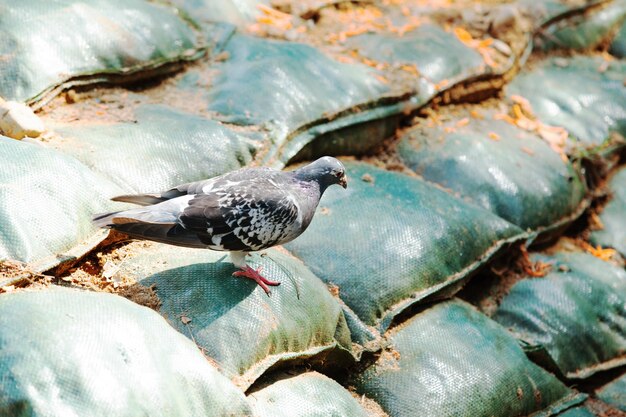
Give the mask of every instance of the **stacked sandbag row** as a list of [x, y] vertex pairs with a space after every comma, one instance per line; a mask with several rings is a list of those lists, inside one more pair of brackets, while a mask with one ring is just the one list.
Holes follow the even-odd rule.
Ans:
[[[0, 95], [6, 99], [41, 102], [43, 91], [57, 92], [72, 85], [110, 81], [109, 76], [130, 80], [169, 68], [167, 63], [194, 58], [208, 49], [208, 57], [172, 80], [166, 100], [155, 100], [146, 93], [136, 91], [110, 102], [91, 102], [92, 118], [80, 112], [81, 123], [76, 123], [76, 115], [49, 113], [45, 119], [53, 135], [44, 141], [51, 148], [69, 154], [103, 177], [99, 182], [113, 182], [95, 189], [58, 171], [55, 183], [64, 183], [64, 189], [89, 189], [82, 198], [92, 201], [127, 192], [147, 192], [220, 173], [256, 160], [280, 166], [293, 157], [311, 157], [327, 153], [362, 153], [392, 134], [401, 118], [455, 84], [491, 75], [496, 70], [506, 72], [511, 63], [487, 62], [501, 55], [487, 36], [482, 45], [464, 30], [445, 31], [434, 17], [418, 26], [405, 15], [389, 30], [348, 37], [338, 53], [329, 54], [330, 45], [313, 46], [305, 44], [250, 37], [214, 23], [193, 26], [181, 10], [137, 1], [120, 5], [68, 1], [51, 4], [34, 2], [22, 13], [37, 21], [55, 20], [63, 14], [90, 31], [73, 30], [68, 39], [59, 25], [36, 25], [23, 37], [20, 31], [24, 29], [7, 18], [2, 28], [4, 48], [10, 58], [3, 60], [3, 77], [0, 81]], [[65, 252], [92, 233], [88, 223], [91, 212], [114, 208], [105, 204], [94, 210], [76, 210], [71, 223], [86, 225], [78, 230], [55, 230], [44, 220], [10, 227], [23, 229], [1, 244], [1, 256], [32, 263], [36, 270], [44, 270], [64, 259], [53, 255]], [[31, 62], [38, 50], [51, 50], [58, 59], [44, 68]], [[15, 218], [23, 205], [36, 206], [29, 196], [5, 199], [23, 202], [7, 209], [5, 219]], [[26, 251], [12, 249], [36, 245], [34, 236], [46, 236], [51, 243]], [[3, 141], [8, 153], [20, 153], [25, 145]], [[145, 161], [147, 165], [127, 170], [129, 157]], [[172, 103], [171, 96], [187, 98], [194, 93], [193, 104]], [[44, 43], [59, 48], [64, 42], [78, 46], [63, 54]], [[124, 116], [112, 121], [108, 115], [117, 113], [115, 106], [126, 107]], [[5, 170], [10, 179], [25, 175], [23, 170]], [[132, 26], [127, 22], [141, 17], [142, 27]], [[396, 33], [401, 24], [408, 25], [409, 33]], [[93, 16], [106, 16], [95, 20], [102, 26], [89, 26]], [[66, 200], [52, 199], [51, 206], [62, 206]], [[23, 9], [6, 6], [17, 15]], [[80, 103], [67, 108], [84, 109]], [[429, 14], [418, 8], [413, 13]], [[403, 80], [398, 86], [388, 81]], [[172, 30], [158, 31], [162, 25]], [[43, 188], [48, 193], [54, 183]], [[217, 12], [214, 21], [224, 17]], [[15, 160], [18, 166], [27, 161]]]
[[[624, 364], [623, 270], [584, 254], [532, 258], [553, 264], [553, 272], [543, 278], [522, 280], [509, 293], [492, 319], [453, 296], [483, 267], [517, 243], [547, 240], [577, 218], [591, 203], [580, 158], [612, 158], [622, 145], [626, 103], [622, 62], [587, 56], [534, 59], [514, 78], [526, 58], [530, 39], [508, 45], [488, 30], [479, 38], [477, 21], [467, 31], [460, 26], [467, 17], [444, 7], [434, 10], [421, 4], [336, 7], [330, 3], [282, 5], [280, 13], [267, 1], [227, 2], [174, 2], [178, 8], [136, 0], [121, 3], [72, 1], [34, 2], [0, 5], [9, 12], [0, 22], [0, 97], [39, 105], [52, 100], [40, 113], [48, 129], [40, 140], [0, 138], [3, 155], [0, 258], [27, 262], [41, 272], [90, 250], [105, 235], [93, 233], [92, 214], [127, 207], [107, 200], [117, 194], [157, 191], [255, 163], [276, 166], [322, 154], [363, 154], [392, 136], [401, 121], [412, 121], [387, 147], [388, 162], [344, 160], [350, 180], [348, 190], [328, 190], [308, 231], [295, 242], [253, 257], [251, 264], [282, 284], [268, 297], [251, 282], [230, 277], [235, 268], [219, 253], [153, 244], [138, 246], [116, 266], [116, 275], [153, 289], [161, 302], [157, 313], [112, 295], [53, 287], [0, 294], [0, 415], [385, 415], [552, 415], [590, 411], [577, 407], [587, 396], [567, 387], [575, 380]], [[548, 34], [542, 48], [588, 48], [616, 31], [624, 4], [617, 1], [570, 7], [555, 1], [542, 5], [519, 3], [519, 17], [509, 5], [496, 5], [490, 22], [514, 16], [511, 31], [525, 25]], [[63, 89], [105, 82], [128, 82], [169, 72], [186, 60], [197, 60], [183, 71], [143, 90], [114, 88], [106, 99], [74, 91], [53, 100]], [[616, 196], [601, 215], [605, 229], [593, 233], [592, 241], [622, 250], [619, 173], [610, 182]], [[365, 12], [367, 30], [330, 36], [333, 23]], [[502, 100], [479, 105], [460, 105], [464, 100], [481, 98], [510, 78]], [[434, 109], [427, 118], [409, 118], [429, 103], [459, 102], [459, 106]], [[290, 17], [286, 39], [258, 38], [259, 33], [276, 38], [277, 19]], [[620, 380], [597, 392], [618, 406]], [[27, 30], [15, 20], [26, 15], [36, 23]], [[332, 375], [351, 374], [337, 382], [308, 368]], [[69, 17], [74, 27], [49, 24]], [[277, 372], [290, 364], [298, 369], [295, 374]], [[52, 60], [40, 66], [44, 49]], [[393, 20], [381, 29], [380, 16]], [[299, 30], [314, 21], [319, 29]], [[582, 22], [570, 16], [591, 16]], [[407, 169], [397, 173], [398, 161]]]

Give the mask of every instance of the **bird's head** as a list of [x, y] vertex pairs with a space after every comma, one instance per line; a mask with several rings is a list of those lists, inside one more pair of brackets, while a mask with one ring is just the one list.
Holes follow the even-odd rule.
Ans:
[[320, 186], [322, 192], [329, 186], [335, 184], [341, 185], [343, 188], [347, 188], [347, 179], [344, 165], [336, 158], [326, 156], [320, 158], [313, 162], [303, 167], [296, 170], [296, 177], [302, 180], [309, 181], [316, 181]]

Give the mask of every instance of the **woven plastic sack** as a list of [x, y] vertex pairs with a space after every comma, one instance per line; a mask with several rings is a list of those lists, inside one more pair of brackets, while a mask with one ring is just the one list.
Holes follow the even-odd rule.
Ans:
[[316, 417], [337, 416], [366, 417], [368, 414], [355, 398], [344, 388], [333, 380], [316, 372], [311, 372], [292, 377], [287, 377], [247, 396], [257, 417]]
[[208, 363], [194, 344], [172, 329], [156, 312], [114, 295], [55, 287], [43, 290], [0, 295], [0, 411], [0, 417], [130, 416], [246, 416], [251, 414], [243, 393]]
[[546, 0], [539, 2], [535, 0], [518, 0], [516, 4], [524, 13], [532, 18], [534, 28], [539, 28], [550, 24], [550, 23], [564, 20], [573, 15], [584, 12], [595, 5], [603, 3], [603, 0], [588, 0], [584, 2], [572, 3], [559, 0]]
[[[209, 109], [218, 113], [220, 120], [239, 125], [258, 125], [267, 130], [272, 145], [261, 155], [266, 163], [286, 162], [299, 152], [304, 146], [323, 135], [369, 122], [383, 124], [379, 129], [394, 131], [398, 120], [388, 117], [401, 114], [401, 103], [390, 103], [382, 98], [390, 89], [375, 77], [375, 71], [365, 65], [345, 64], [335, 61], [308, 45], [260, 39], [235, 34], [224, 49], [229, 55], [229, 59], [216, 65], [217, 75], [208, 94]], [[364, 152], [386, 136], [370, 135], [372, 127], [346, 136], [340, 135], [325, 141], [327, 146], [317, 152], [336, 153]], [[383, 126], [390, 123], [388, 130]]]
[[195, 35], [188, 25], [170, 8], [139, 0], [26, 0], [22, 1], [2, 0], [0, 4], [0, 56], [4, 55], [4, 59], [0, 60], [0, 96], [6, 99], [33, 102], [56, 93], [63, 87], [107, 81], [122, 76], [126, 77], [148, 71], [154, 72], [165, 64], [183, 60], [195, 59], [202, 54], [197, 48]]
[[277, 13], [289, 13], [295, 21], [298, 17], [309, 19], [315, 16], [320, 9], [328, 6], [332, 7], [337, 4], [337, 0], [313, 0], [309, 1], [297, 0], [292, 0], [276, 2], [269, 0], [171, 0], [195, 19], [216, 22], [227, 22], [237, 26], [244, 31], [259, 20], [266, 21]]
[[611, 54], [619, 58], [623, 58], [626, 57], [626, 24], [623, 24], [610, 45], [609, 51]]
[[210, 21], [215, 22], [225, 22], [233, 24], [243, 28], [255, 22], [260, 13], [259, 5], [269, 6], [270, 0], [222, 0], [218, 1], [212, 0], [172, 0], [172, 2], [182, 9], [196, 20]]
[[385, 350], [375, 364], [356, 377], [354, 384], [358, 393], [367, 396], [379, 404], [388, 414], [396, 417], [409, 416], [435, 417], [458, 416], [496, 416], [509, 417], [526, 415], [539, 416], [553, 415], [584, 400], [585, 396], [574, 393], [552, 375], [530, 362], [514, 338], [496, 323], [476, 311], [468, 304], [455, 300], [438, 304], [420, 313], [403, 325], [389, 333], [391, 345], [389, 349]]
[[604, 229], [592, 231], [590, 239], [593, 244], [605, 247], [611, 247], [619, 251], [626, 258], [626, 168], [622, 167], [612, 178], [609, 183], [609, 190], [611, 194], [611, 199], [605, 206], [599, 217]]
[[[505, 90], [507, 94], [521, 95], [530, 101], [534, 113], [542, 122], [552, 125], [565, 127], [578, 143], [574, 142], [568, 152], [590, 152], [607, 151], [614, 147], [623, 146], [626, 129], [626, 88], [623, 84], [623, 75], [626, 68], [626, 62], [615, 61], [607, 62], [598, 57], [577, 56], [572, 58], [552, 58], [539, 63], [531, 70], [523, 72], [512, 81]], [[611, 135], [612, 131], [619, 135]]]
[[389, 33], [368, 33], [348, 38], [347, 46], [358, 51], [359, 55], [366, 57], [375, 61], [392, 65], [414, 65], [421, 76], [425, 77], [429, 85], [431, 95], [437, 91], [435, 86], [447, 80], [446, 85], [450, 85], [458, 81], [472, 77], [485, 72], [485, 67], [483, 59], [477, 51], [466, 46], [457, 39], [457, 37], [435, 25], [425, 24], [408, 33], [399, 36]]
[[426, 180], [433, 182], [494, 213], [525, 230], [541, 231], [560, 226], [579, 216], [588, 204], [583, 199], [585, 192], [584, 184], [570, 162], [566, 162], [539, 137], [505, 122], [493, 119], [493, 114], [487, 113], [484, 118], [458, 117], [433, 128], [424, 121], [405, 133], [398, 146], [398, 152], [405, 164]]
[[59, 255], [93, 234], [95, 230], [91, 221], [92, 214], [112, 208], [108, 198], [122, 191], [108, 180], [91, 171], [76, 159], [40, 145], [20, 142], [0, 136], [0, 157], [2, 161], [2, 168], [0, 172], [0, 259], [8, 258], [40, 265], [34, 269], [43, 270], [53, 266], [61, 260]]
[[519, 339], [524, 342], [528, 351], [541, 362], [554, 367], [567, 378], [586, 378], [597, 372], [626, 364], [626, 341], [623, 336], [626, 329], [626, 271], [585, 253], [560, 253], [552, 257], [535, 255], [532, 259], [553, 264], [552, 271], [543, 278], [526, 279], [516, 283], [500, 305], [493, 318], [508, 329]]
[[575, 14], [572, 18], [560, 20], [540, 31], [538, 42], [542, 50], [562, 49], [589, 50], [610, 39], [621, 25], [626, 17], [626, 2], [622, 0], [614, 0], [596, 8], [591, 8], [585, 13]]
[[559, 417], [595, 417], [596, 415], [590, 411], [590, 410], [585, 407], [576, 407], [559, 414], [558, 413]]
[[621, 410], [622, 411], [626, 412], [626, 375], [623, 376], [607, 384], [596, 391], [597, 397], [603, 401]]
[[352, 362], [350, 334], [340, 306], [322, 282], [309, 271], [299, 260], [272, 249], [265, 257], [256, 256], [249, 264], [256, 268], [261, 265], [263, 274], [269, 279], [281, 282], [280, 286], [273, 288], [270, 298], [251, 280], [230, 276], [236, 269], [224, 253], [201, 249], [185, 249], [157, 244], [153, 248], [125, 261], [121, 266], [119, 274], [137, 279], [144, 286], [156, 285], [156, 291], [162, 303], [160, 311], [172, 326], [196, 342], [219, 369], [239, 386], [246, 389], [269, 368], [282, 362], [302, 360], [317, 356], [331, 363], [346, 365]]
[[327, 190], [316, 215], [305, 233], [285, 246], [308, 265], [321, 279], [338, 287], [340, 297], [361, 321], [384, 332], [395, 316], [408, 307], [436, 293], [454, 291], [462, 281], [508, 243], [520, 238], [522, 231], [517, 227], [481, 208], [468, 204], [429, 184], [408, 176], [379, 169], [364, 163], [346, 163], [349, 182], [347, 190]]
[[71, 154], [95, 171], [101, 173], [116, 183], [126, 192], [156, 192], [184, 183], [209, 178], [240, 167], [249, 163], [259, 146], [259, 142], [231, 131], [219, 123], [197, 116], [176, 111], [164, 106], [142, 106], [135, 113], [136, 123], [129, 122], [110, 125], [65, 125], [55, 129], [64, 139], [52, 143], [58, 150]]

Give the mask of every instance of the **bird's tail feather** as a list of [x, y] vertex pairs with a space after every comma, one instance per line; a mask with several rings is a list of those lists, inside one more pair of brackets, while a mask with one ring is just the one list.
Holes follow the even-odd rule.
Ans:
[[205, 248], [208, 246], [199, 240], [196, 234], [190, 233], [183, 228], [177, 225], [162, 223], [152, 223], [137, 221], [129, 221], [125, 223], [117, 223], [117, 217], [116, 222], [112, 228], [120, 232], [124, 233], [133, 238], [140, 239], [144, 239], [167, 244], [188, 247]]
[[91, 218], [95, 226], [103, 228], [110, 228], [113, 223], [113, 219], [119, 212], [120, 214], [120, 211], [110, 212], [97, 214]]
[[137, 194], [135, 195], [124, 195], [118, 196], [111, 198], [112, 201], [121, 202], [126, 202], [144, 206], [157, 204], [168, 200], [168, 198], [165, 198], [158, 194]]
[[120, 211], [98, 214], [93, 217], [93, 221], [96, 226], [112, 229], [126, 234], [133, 238], [150, 240], [158, 242], [187, 247], [191, 247], [206, 248], [206, 244], [200, 241], [197, 234], [189, 232], [179, 225], [174, 222], [162, 221], [158, 221], [159, 216], [154, 216], [148, 211], [144, 213], [145, 209], [134, 209], [136, 210]]
[[92, 220], [95, 225], [99, 227], [110, 228], [123, 224], [140, 222], [150, 224], [152, 223], [157, 224], [173, 224], [169, 222], [159, 222], [149, 218], [148, 216], [140, 211], [141, 209], [136, 210], [118, 211], [98, 214], [93, 217]]

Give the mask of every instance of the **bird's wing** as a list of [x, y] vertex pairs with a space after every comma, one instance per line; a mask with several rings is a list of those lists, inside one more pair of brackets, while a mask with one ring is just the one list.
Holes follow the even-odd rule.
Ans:
[[201, 241], [213, 249], [239, 251], [252, 251], [267, 248], [293, 238], [299, 234], [301, 219], [300, 209], [295, 197], [287, 187], [279, 187], [274, 175], [238, 180], [229, 178], [212, 185], [210, 192], [195, 195], [179, 217], [178, 222], [185, 230], [196, 233]]
[[133, 203], [144, 206], [157, 204], [171, 199], [191, 194], [199, 194], [203, 193], [208, 194], [216, 183], [233, 182], [237, 182], [247, 179], [270, 174], [275, 171], [265, 167], [260, 168], [244, 168], [215, 177], [209, 179], [192, 182], [179, 185], [165, 191], [158, 193], [134, 194], [117, 196], [112, 198], [113, 201]]

